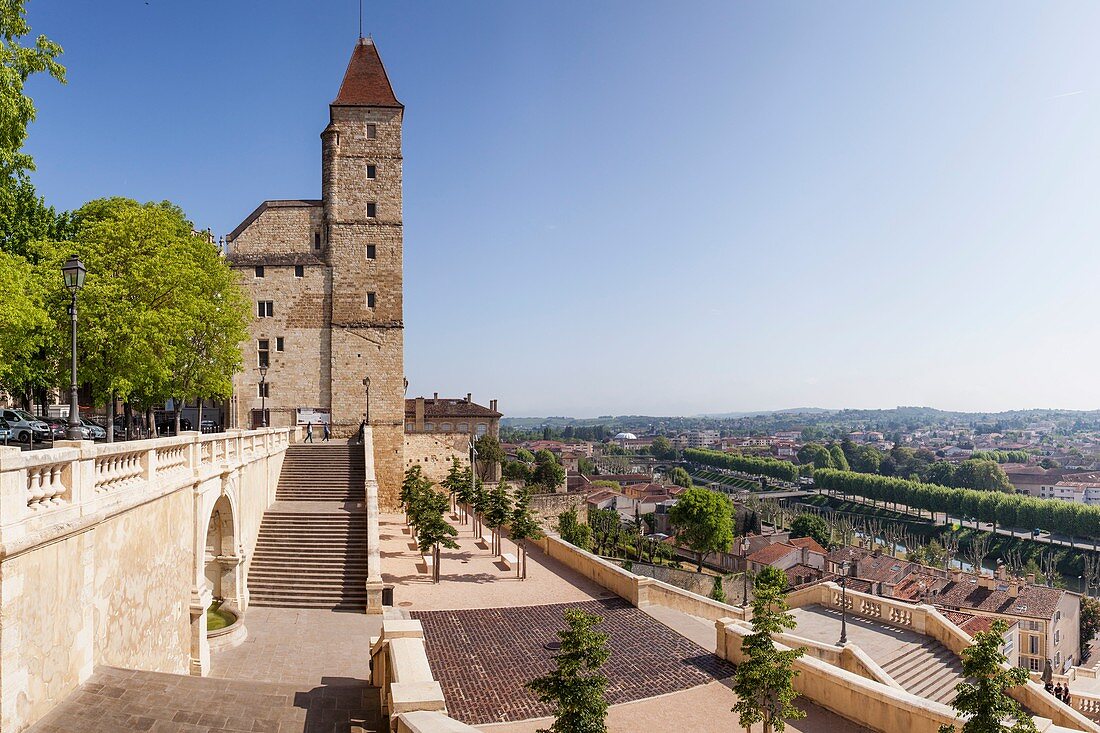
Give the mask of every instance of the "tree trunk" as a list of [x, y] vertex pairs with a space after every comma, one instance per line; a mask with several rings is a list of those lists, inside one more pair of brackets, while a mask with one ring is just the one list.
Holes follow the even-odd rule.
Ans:
[[146, 409], [146, 419], [149, 431], [150, 431], [150, 437], [154, 438], [158, 437], [157, 427], [155, 423], [155, 417], [153, 408], [151, 406]]
[[132, 439], [132, 406], [128, 401], [123, 404], [124, 428], [124, 435], [126, 440]]
[[177, 398], [172, 401], [175, 408], [174, 423], [174, 435], [178, 436], [180, 434], [181, 426], [181, 408], [182, 404], [180, 400]]
[[109, 407], [106, 427], [107, 437], [106, 439], [108, 443], [114, 443], [114, 418], [117, 405], [117, 399], [115, 394], [113, 391], [110, 395], [108, 402]]
[[436, 543], [433, 548], [433, 555], [434, 559], [433, 568], [433, 579], [434, 583], [438, 583], [440, 579], [440, 548], [438, 543]]

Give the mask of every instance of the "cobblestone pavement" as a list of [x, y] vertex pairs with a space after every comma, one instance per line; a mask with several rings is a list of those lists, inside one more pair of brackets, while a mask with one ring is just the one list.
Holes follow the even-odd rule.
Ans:
[[551, 669], [553, 653], [543, 646], [558, 639], [556, 632], [565, 627], [563, 613], [567, 608], [580, 608], [604, 618], [596, 629], [608, 634], [611, 655], [603, 670], [610, 680], [607, 698], [613, 705], [684, 690], [733, 675], [733, 666], [658, 623], [620, 598], [593, 601], [506, 608], [411, 612], [424, 625], [427, 650], [432, 671], [443, 687], [449, 712], [455, 717], [471, 725], [543, 717], [551, 711], [523, 688], [523, 684]]
[[374, 731], [378, 715], [378, 695], [342, 678], [324, 678], [315, 687], [155, 673], [103, 667], [55, 709], [29, 729], [29, 733], [118, 733], [122, 731], [149, 731], [153, 733], [212, 733], [216, 731], [233, 731], [257, 733], [329, 733], [350, 731], [355, 724], [358, 730]]

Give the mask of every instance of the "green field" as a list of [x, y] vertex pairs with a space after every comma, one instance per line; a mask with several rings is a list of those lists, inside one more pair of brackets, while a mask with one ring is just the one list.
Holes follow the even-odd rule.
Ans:
[[760, 485], [758, 481], [754, 481], [728, 476], [713, 470], [705, 469], [689, 469], [689, 474], [695, 479], [700, 479], [709, 482], [721, 484], [735, 489], [753, 491], [760, 491]]

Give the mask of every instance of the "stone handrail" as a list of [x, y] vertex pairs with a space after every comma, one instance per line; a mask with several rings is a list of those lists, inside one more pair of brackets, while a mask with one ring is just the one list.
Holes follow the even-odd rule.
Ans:
[[424, 633], [420, 620], [384, 619], [380, 635], [371, 641], [371, 684], [380, 690], [383, 714], [391, 718], [391, 730], [421, 733], [458, 733], [477, 730], [447, 716], [444, 696], [440, 683], [433, 678], [424, 645]]
[[[804, 648], [806, 654], [863, 677], [899, 690], [905, 689], [887, 673], [861, 647], [851, 642], [842, 647], [805, 638], [792, 634], [773, 634], [774, 640], [790, 648]], [[752, 628], [748, 622], [741, 622], [743, 628]], [[727, 618], [720, 622], [728, 622]]]
[[[973, 643], [973, 639], [931, 605], [908, 603], [895, 599], [848, 590], [845, 594], [847, 613], [878, 622], [913, 631], [933, 638], [958, 656]], [[1026, 684], [1011, 689], [1009, 693], [1028, 709], [1067, 728], [1100, 733], [1100, 727], [1085, 715], [1046, 692], [1041, 685], [1029, 680]], [[787, 600], [791, 607], [816, 604], [835, 609], [841, 608], [841, 589], [837, 583], [826, 582], [791, 593]]]
[[8, 556], [102, 518], [195, 483], [242, 463], [284, 451], [298, 431], [292, 428], [270, 428], [251, 431], [234, 430], [211, 434], [184, 432], [178, 436], [105, 444], [88, 441], [57, 441], [54, 448], [25, 452], [15, 447], [0, 447], [0, 557]]
[[[942, 724], [960, 724], [953, 709], [945, 705], [881, 683], [837, 667], [813, 656], [804, 655], [794, 662], [795, 676], [793, 682], [799, 693], [823, 707], [873, 730], [886, 731], [906, 731], [910, 733], [937, 733]], [[737, 664], [742, 658], [741, 641], [751, 630], [732, 618], [718, 623], [718, 655]], [[1047, 718], [1035, 716], [1033, 720], [1040, 733], [1065, 733], [1083, 728], [1065, 728]], [[786, 645], [777, 643], [777, 648], [788, 649]]]

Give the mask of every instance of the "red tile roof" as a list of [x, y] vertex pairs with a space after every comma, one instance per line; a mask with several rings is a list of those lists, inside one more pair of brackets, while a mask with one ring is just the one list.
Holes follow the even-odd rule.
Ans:
[[748, 561], [763, 565], [769, 565], [785, 557], [792, 552], [800, 552], [799, 549], [784, 543], [776, 543], [767, 546], [748, 556]]
[[365, 106], [399, 108], [404, 106], [396, 99], [383, 64], [372, 39], [368, 38], [359, 40], [354, 49], [337, 96], [332, 104], [338, 106]]
[[1036, 585], [1023, 585], [1018, 595], [1014, 597], [1006, 590], [1001, 590], [1016, 581], [995, 581], [995, 588], [983, 588], [974, 575], [963, 575], [961, 582], [950, 581], [938, 594], [934, 600], [935, 604], [958, 609], [972, 609], [1002, 614], [1047, 619], [1053, 615], [1065, 591]]
[[[497, 418], [502, 417], [500, 413], [478, 404], [461, 399], [445, 398], [424, 398], [424, 417], [433, 419], [448, 418], [474, 417]], [[406, 419], [415, 417], [417, 399], [408, 397], [405, 401], [405, 409]]]
[[794, 538], [789, 540], [788, 543], [797, 547], [806, 547], [811, 551], [823, 554], [827, 554], [827, 550], [820, 545], [817, 541], [810, 537], [802, 537], [800, 538]]

